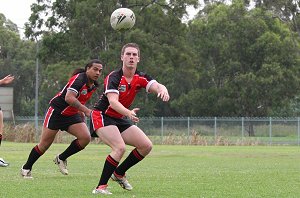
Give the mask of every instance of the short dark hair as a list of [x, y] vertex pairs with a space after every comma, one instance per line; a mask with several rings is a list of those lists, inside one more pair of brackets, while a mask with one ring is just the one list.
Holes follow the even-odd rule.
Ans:
[[129, 43], [125, 44], [122, 48], [121, 52], [121, 56], [124, 55], [125, 49], [129, 47], [132, 47], [137, 49], [138, 51], [138, 56], [140, 56], [140, 49], [138, 44], [134, 43]]

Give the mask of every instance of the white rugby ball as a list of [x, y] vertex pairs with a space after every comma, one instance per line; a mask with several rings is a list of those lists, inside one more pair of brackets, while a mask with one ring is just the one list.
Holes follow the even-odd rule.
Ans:
[[113, 29], [118, 31], [123, 30], [127, 30], [131, 29], [134, 25], [136, 20], [134, 12], [130, 9], [126, 8], [117, 8], [111, 15], [110, 22]]

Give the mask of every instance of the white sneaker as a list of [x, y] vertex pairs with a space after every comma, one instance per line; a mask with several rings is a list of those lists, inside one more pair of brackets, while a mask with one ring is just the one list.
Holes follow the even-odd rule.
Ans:
[[3, 158], [0, 158], [0, 167], [6, 167], [10, 164], [7, 162], [5, 162]]
[[67, 160], [64, 161], [59, 159], [59, 155], [58, 155], [53, 159], [55, 160], [53, 160], [56, 165], [58, 165], [58, 167], [61, 173], [65, 175], [68, 175], [67, 164]]
[[99, 186], [92, 191], [92, 194], [96, 194], [111, 195], [112, 194], [107, 188], [108, 185], [102, 185], [100, 186]]
[[27, 169], [23, 169], [23, 165], [20, 171], [20, 175], [25, 179], [33, 179], [33, 177], [31, 175], [31, 170]]
[[123, 189], [129, 190], [129, 191], [133, 189], [133, 188], [129, 183], [125, 176], [124, 176], [120, 178], [116, 176], [114, 175], [116, 174], [112, 174], [111, 178], [112, 180], [117, 182]]

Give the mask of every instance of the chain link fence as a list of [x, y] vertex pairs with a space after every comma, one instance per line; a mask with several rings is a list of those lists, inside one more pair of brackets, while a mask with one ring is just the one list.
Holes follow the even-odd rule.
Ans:
[[[143, 117], [136, 125], [141, 128], [152, 141], [155, 144], [171, 144], [194, 145], [295, 145], [300, 146], [300, 117], [292, 118], [265, 117], [263, 118], [237, 117], [223, 118], [225, 117]], [[35, 127], [35, 121], [34, 117], [21, 117], [17, 116], [13, 122], [14, 126], [30, 125], [33, 128], [35, 137], [33, 141], [37, 142], [41, 133], [43, 118], [39, 118], [38, 123], [38, 128]], [[60, 139], [64, 139], [64, 136], [71, 136], [66, 133], [62, 133]], [[87, 120], [88, 125], [89, 127], [89, 120]]]

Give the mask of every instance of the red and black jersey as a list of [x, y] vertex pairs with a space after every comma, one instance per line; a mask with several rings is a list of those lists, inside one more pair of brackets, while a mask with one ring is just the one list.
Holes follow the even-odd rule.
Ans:
[[91, 97], [97, 88], [98, 83], [97, 85], [96, 81], [90, 89], [87, 85], [88, 81], [88, 78], [85, 72], [82, 72], [71, 77], [68, 82], [62, 90], [53, 98], [49, 101], [50, 106], [59, 112], [63, 115], [70, 116], [76, 114], [79, 110], [76, 108], [71, 106], [65, 101], [65, 97], [68, 90], [75, 92], [77, 95], [76, 97], [80, 103], [84, 105]]
[[124, 107], [129, 108], [133, 102], [137, 93], [143, 88], [145, 88], [147, 92], [152, 84], [157, 81], [150, 76], [144, 73], [137, 71], [136, 71], [132, 80], [131, 83], [127, 83], [127, 82], [124, 75], [123, 77], [123, 69], [119, 69], [112, 72], [105, 78], [104, 83], [104, 92], [97, 103], [95, 104], [94, 108], [103, 112], [107, 115], [116, 118], [122, 118], [123, 116], [111, 108], [107, 97], [106, 94], [109, 93], [113, 92], [119, 94], [119, 101]]

